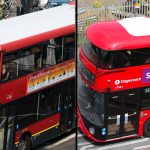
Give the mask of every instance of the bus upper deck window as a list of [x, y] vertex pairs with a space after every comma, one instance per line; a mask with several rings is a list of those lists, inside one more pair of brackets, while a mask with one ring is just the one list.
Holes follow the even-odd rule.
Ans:
[[10, 72], [7, 66], [5, 65], [7, 64], [3, 64], [2, 67], [2, 81], [5, 81], [9, 79], [10, 77]]
[[113, 55], [112, 53], [113, 57], [113, 68], [125, 67], [125, 66], [129, 65], [129, 54], [127, 52], [123, 51], [119, 51], [115, 52]]
[[149, 48], [145, 48], [141, 49], [137, 49], [133, 51], [132, 52], [132, 65], [135, 65], [133, 66], [138, 65], [149, 64], [150, 62], [150, 55]]
[[103, 55], [103, 61], [101, 67], [104, 68], [108, 69], [115, 68], [119, 68], [129, 66], [130, 63], [129, 58], [129, 54], [127, 52], [123, 51], [110, 51], [112, 52], [107, 52], [107, 55], [106, 53], [104, 57]]
[[149, 57], [145, 60], [145, 64], [146, 64], [150, 63], [150, 57]]

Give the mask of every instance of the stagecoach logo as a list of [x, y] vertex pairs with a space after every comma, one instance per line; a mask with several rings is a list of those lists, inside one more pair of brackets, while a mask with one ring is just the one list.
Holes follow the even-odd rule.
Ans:
[[142, 82], [145, 83], [150, 83], [150, 68], [145, 68], [147, 69], [143, 69], [142, 72]]
[[141, 78], [135, 78], [133, 79], [120, 80], [115, 80], [115, 85], [123, 84], [127, 84], [135, 82], [141, 81]]
[[116, 80], [115, 83], [115, 85], [119, 85], [120, 84], [120, 80]]

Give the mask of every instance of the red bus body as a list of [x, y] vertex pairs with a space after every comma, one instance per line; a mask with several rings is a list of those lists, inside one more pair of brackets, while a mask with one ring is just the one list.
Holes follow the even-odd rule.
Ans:
[[[1, 30], [6, 37], [5, 39], [1, 34], [0, 51], [0, 57], [1, 62], [0, 69], [2, 71], [3, 54], [9, 54], [13, 53], [17, 50], [32, 46], [42, 42], [60, 37], [65, 37], [66, 35], [75, 34], [75, 22], [74, 5], [66, 5], [37, 12], [1, 21], [0, 26]], [[33, 95], [44, 90], [49, 88], [53, 89], [53, 86], [63, 86], [64, 82], [66, 85], [70, 85], [70, 81], [74, 83], [75, 77], [75, 59], [71, 58], [58, 64], [52, 65], [43, 69], [38, 70], [35, 72], [27, 74], [11, 80], [0, 83], [0, 102], [1, 106], [11, 107], [8, 105], [19, 103], [17, 102], [29, 95]], [[58, 112], [52, 114], [44, 118], [29, 124], [25, 127], [21, 127], [20, 123], [14, 124], [13, 130], [12, 140], [18, 147], [20, 143], [20, 140], [24, 140], [25, 136], [28, 135], [31, 139], [36, 141], [36, 145], [47, 140], [58, 136], [73, 129], [75, 126], [75, 108], [74, 100], [69, 102], [65, 102], [65, 99], [57, 105], [63, 110], [60, 113], [60, 108], [58, 108]], [[71, 117], [74, 121], [70, 120], [68, 115], [68, 121], [64, 124], [62, 120], [66, 121], [65, 120], [64, 116], [66, 116], [67, 110], [71, 115]], [[7, 145], [9, 145], [6, 138], [5, 139], [3, 148], [6, 149]], [[48, 131], [51, 137], [45, 137]], [[64, 16], [61, 21], [57, 16]], [[67, 104], [66, 112], [62, 109]], [[40, 141], [36, 140], [41, 136], [42, 140]], [[71, 123], [70, 127], [66, 123]], [[75, 89], [73, 87], [70, 91]], [[10, 134], [6, 136], [9, 138]], [[9, 128], [8, 126], [3, 129]], [[17, 110], [19, 105], [17, 105]], [[26, 109], [25, 107], [21, 109]], [[4, 30], [5, 25], [6, 29]], [[10, 27], [9, 29], [6, 27]]]
[[[80, 63], [81, 69], [79, 69], [79, 75], [86, 86], [91, 87], [89, 88], [98, 93], [116, 93], [119, 91], [127, 91], [146, 87], [150, 86], [149, 74], [150, 70], [150, 64], [148, 63], [140, 65], [132, 65], [134, 66], [129, 65], [124, 67], [118, 67], [110, 69], [108, 68], [102, 68], [95, 65], [92, 61], [91, 54], [87, 59], [88, 51], [85, 51], [87, 47], [83, 45], [80, 49], [80, 55], [79, 53]], [[139, 49], [150, 48], [150, 33], [148, 27], [150, 22], [149, 18], [138, 17], [140, 18], [134, 18], [124, 19], [120, 21], [112, 21], [108, 22], [96, 23], [92, 25], [87, 29], [86, 33], [86, 37], [91, 45], [96, 47], [95, 49], [101, 50], [107, 53], [112, 52], [125, 51], [129, 51], [131, 56], [131, 53]], [[150, 108], [145, 109], [141, 109], [141, 103], [138, 104], [139, 109], [137, 118], [138, 122], [137, 128], [137, 132], [125, 134], [121, 132], [121, 136], [114, 136], [107, 138], [108, 133], [108, 129], [106, 126], [106, 138], [96, 138], [97, 134], [94, 136], [90, 133], [88, 127], [92, 126], [92, 122], [87, 128], [87, 120], [83, 119], [83, 116], [80, 109], [80, 99], [78, 102], [78, 125], [85, 135], [95, 142], [104, 142], [113, 141], [126, 138], [137, 136], [144, 136], [143, 132], [145, 123], [150, 119]], [[126, 113], [123, 118], [124, 123], [121, 126], [125, 127], [129, 120], [128, 121], [130, 114]], [[92, 84], [89, 82], [88, 77], [89, 74], [92, 74], [94, 79]], [[84, 71], [90, 73], [85, 77]], [[143, 29], [140, 27], [143, 22]], [[116, 128], [121, 125], [116, 123], [117, 125]], [[118, 133], [114, 133], [114, 135], [118, 135]], [[140, 33], [139, 29], [143, 30]], [[142, 102], [142, 96], [140, 100]], [[116, 117], [120, 117], [118, 114]], [[108, 114], [109, 109], [106, 113]], [[106, 105], [108, 105], [108, 101]], [[144, 79], [147, 78], [148, 80]], [[123, 131], [126, 132], [126, 130]], [[150, 99], [150, 94], [149, 97]], [[120, 119], [119, 120], [121, 123]]]

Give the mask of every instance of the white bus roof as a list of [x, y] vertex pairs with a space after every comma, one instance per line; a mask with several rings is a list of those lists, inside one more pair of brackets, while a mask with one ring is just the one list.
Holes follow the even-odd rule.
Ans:
[[[23, 39], [27, 39], [32, 41], [34, 40], [31, 40], [31, 37], [38, 35], [42, 36], [43, 33], [46, 33], [53, 34], [54, 38], [55, 36], [55, 32], [53, 31], [57, 31], [56, 34], [58, 33], [58, 30], [64, 28], [64, 27], [75, 26], [75, 6], [73, 5], [62, 5], [64, 6], [60, 6], [52, 8], [51, 8], [36, 12], [20, 16], [14, 17], [9, 19], [1, 20], [0, 23], [0, 42], [1, 50], [3, 50], [10, 51], [6, 49], [8, 49], [11, 47], [11, 43], [12, 44], [14, 48], [17, 48], [16, 46], [14, 47], [14, 41], [15, 43], [15, 44], [19, 44], [21, 40], [23, 44]], [[18, 43], [16, 43], [17, 40], [18, 42]], [[25, 41], [28, 43], [30, 42]], [[27, 46], [28, 44], [24, 45]], [[53, 35], [49, 36], [52, 37], [52, 36]], [[9, 47], [7, 46], [8, 44], [9, 46]]]

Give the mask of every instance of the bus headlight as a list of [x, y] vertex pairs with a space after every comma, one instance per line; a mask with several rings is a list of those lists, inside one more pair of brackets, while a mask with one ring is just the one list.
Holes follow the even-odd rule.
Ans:
[[90, 134], [93, 135], [95, 134], [95, 129], [92, 127], [90, 127], [89, 130]]
[[48, 3], [48, 0], [39, 0], [39, 5], [43, 7], [47, 5], [46, 4]]

